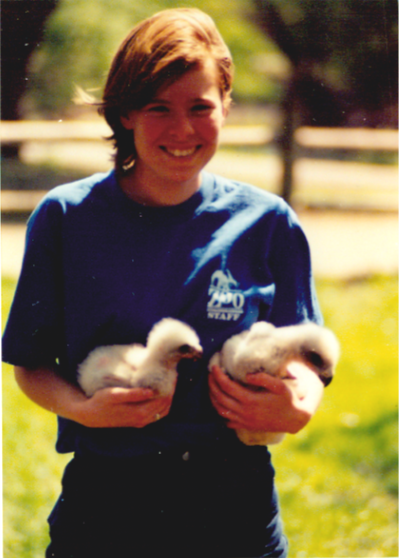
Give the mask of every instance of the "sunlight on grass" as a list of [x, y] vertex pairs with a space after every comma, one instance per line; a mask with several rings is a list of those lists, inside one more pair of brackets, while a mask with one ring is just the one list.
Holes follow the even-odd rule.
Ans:
[[[4, 524], [3, 528], [4, 558], [42, 558], [48, 542], [46, 520], [60, 491], [60, 481], [63, 469], [70, 456], [59, 456], [54, 450], [56, 431], [56, 418], [30, 401], [18, 388], [13, 377], [12, 367], [3, 364], [2, 386], [3, 396], [3, 506]], [[3, 279], [2, 290], [2, 323], [4, 327], [15, 286], [15, 281]]]
[[318, 292], [327, 326], [331, 327], [340, 339], [342, 355], [335, 380], [326, 390], [322, 404], [316, 416], [308, 427], [296, 436], [288, 436], [284, 443], [272, 449], [286, 530], [291, 544], [290, 557], [398, 557], [397, 537], [397, 278], [375, 278], [367, 280], [350, 282], [318, 282]]
[[11, 367], [3, 365], [3, 450], [4, 486], [3, 490], [4, 514], [4, 558], [37, 558], [45, 556], [43, 550], [48, 543], [46, 520], [60, 491], [60, 481], [63, 468], [71, 456], [58, 456], [53, 449], [55, 441], [56, 425], [55, 417], [33, 404], [19, 391], [14, 382]]
[[[397, 278], [375, 277], [352, 282], [326, 281], [319, 282], [318, 291], [327, 326], [335, 331], [341, 342], [342, 356], [334, 382], [326, 389], [323, 402], [316, 416], [307, 428], [296, 436], [287, 436], [284, 442], [272, 449], [285, 527], [290, 541], [290, 558], [367, 557], [398, 557], [397, 537]], [[34, 405], [17, 389], [9, 366], [3, 366], [4, 454], [4, 558], [42, 558], [47, 541], [46, 519], [59, 492], [62, 469], [71, 456], [58, 456], [54, 450], [56, 422], [52, 415]], [[3, 325], [15, 286], [12, 280], [3, 280]]]

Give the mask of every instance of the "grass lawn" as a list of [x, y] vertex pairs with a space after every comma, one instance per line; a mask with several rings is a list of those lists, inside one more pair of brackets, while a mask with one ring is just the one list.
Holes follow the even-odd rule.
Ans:
[[[335, 331], [341, 342], [342, 356], [335, 380], [326, 390], [324, 400], [316, 416], [308, 427], [297, 436], [287, 436], [281, 445], [272, 448], [285, 527], [291, 546], [290, 558], [365, 557], [397, 557], [397, 278], [376, 277], [352, 282], [319, 281], [318, 290], [327, 325]], [[16, 388], [10, 367], [5, 365], [3, 369], [3, 417], [4, 505], [4, 558], [42, 558], [47, 541], [46, 519], [59, 492], [61, 473], [70, 456], [58, 456], [53, 449], [56, 431], [56, 418], [33, 404]], [[3, 279], [2, 315], [5, 322], [15, 285], [14, 281]]]

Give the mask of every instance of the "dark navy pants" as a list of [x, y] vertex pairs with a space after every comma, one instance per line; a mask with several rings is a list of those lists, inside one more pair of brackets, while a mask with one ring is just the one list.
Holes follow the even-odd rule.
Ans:
[[160, 558], [167, 555], [176, 558], [216, 558], [287, 557], [287, 542], [282, 530], [274, 484], [274, 473], [267, 448], [242, 446], [233, 448], [180, 451], [149, 456], [122, 459], [93, 456], [75, 456], [64, 472], [62, 494], [49, 518], [51, 543], [46, 552], [46, 558]]

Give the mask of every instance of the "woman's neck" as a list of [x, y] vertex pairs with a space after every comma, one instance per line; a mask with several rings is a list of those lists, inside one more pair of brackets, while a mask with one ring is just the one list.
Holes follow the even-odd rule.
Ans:
[[132, 200], [142, 205], [157, 207], [178, 205], [188, 200], [200, 188], [201, 182], [201, 175], [184, 182], [171, 182], [163, 180], [162, 182], [149, 178], [142, 177], [136, 173], [134, 167], [126, 173], [119, 176], [119, 184], [124, 193]]

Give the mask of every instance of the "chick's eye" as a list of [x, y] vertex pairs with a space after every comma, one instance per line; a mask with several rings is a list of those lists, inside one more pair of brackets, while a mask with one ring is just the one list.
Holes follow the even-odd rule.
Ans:
[[180, 346], [178, 350], [181, 354], [187, 354], [191, 352], [191, 346], [187, 344], [183, 344], [185, 345]]

